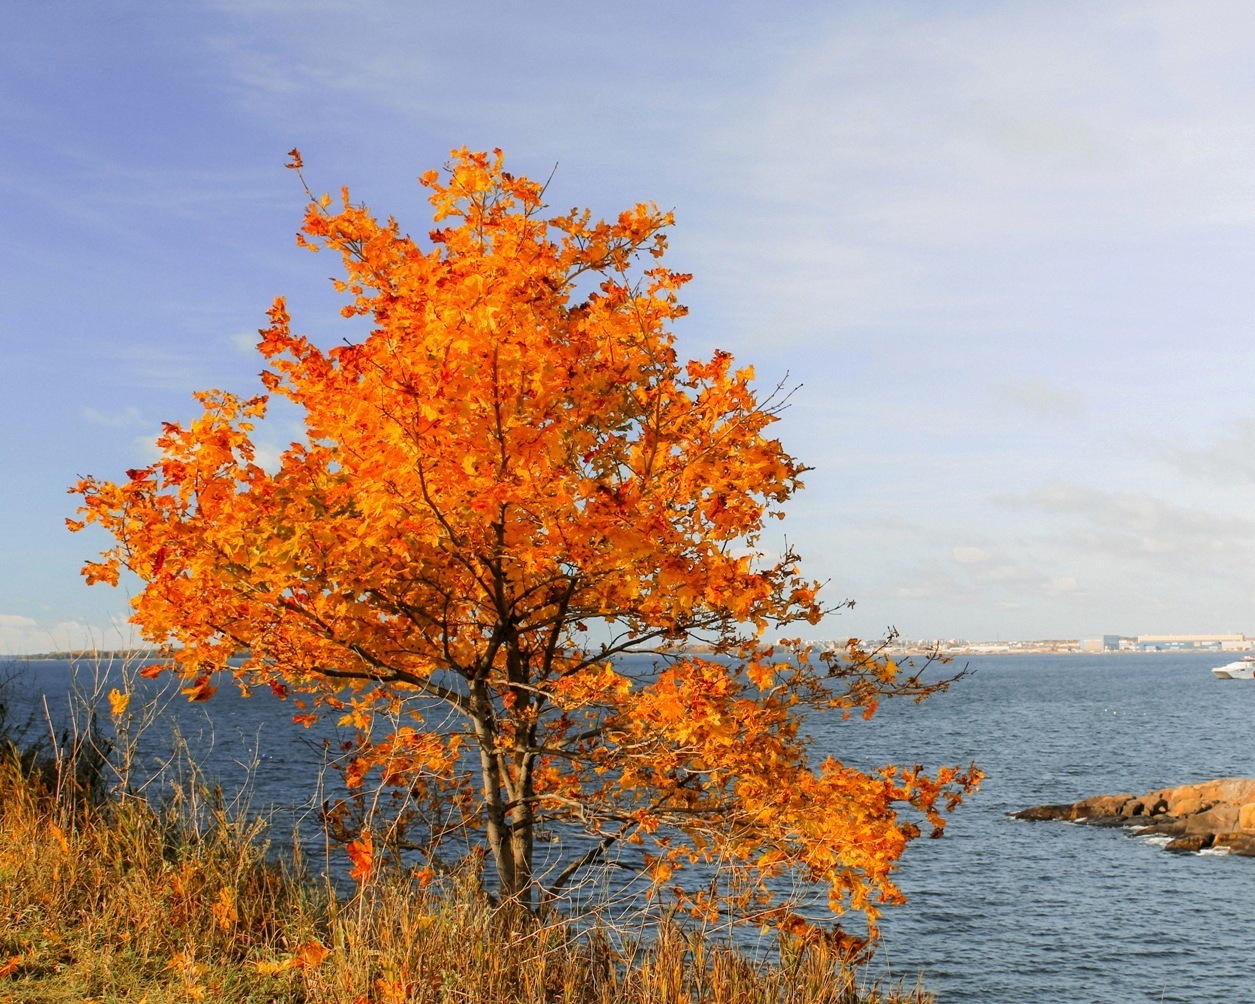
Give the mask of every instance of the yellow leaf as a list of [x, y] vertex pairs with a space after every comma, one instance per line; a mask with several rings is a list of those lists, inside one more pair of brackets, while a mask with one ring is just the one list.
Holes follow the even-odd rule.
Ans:
[[117, 688], [112, 688], [108, 695], [111, 713], [114, 718], [120, 717], [126, 712], [130, 702], [130, 695], [121, 693]]

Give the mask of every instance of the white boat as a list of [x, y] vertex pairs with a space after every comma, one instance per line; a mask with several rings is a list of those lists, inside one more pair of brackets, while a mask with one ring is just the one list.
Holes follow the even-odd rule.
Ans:
[[1212, 674], [1221, 679], [1237, 679], [1250, 680], [1255, 679], [1255, 655], [1248, 655], [1236, 661], [1212, 669]]

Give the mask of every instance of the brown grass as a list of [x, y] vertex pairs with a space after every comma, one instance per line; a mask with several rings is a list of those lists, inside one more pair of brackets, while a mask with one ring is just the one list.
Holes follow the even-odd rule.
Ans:
[[786, 944], [775, 964], [760, 963], [729, 946], [665, 920], [654, 923], [643, 937], [624, 939], [602, 929], [583, 930], [493, 906], [471, 873], [425, 886], [404, 874], [384, 873], [352, 896], [337, 896], [329, 884], [302, 874], [299, 846], [268, 854], [264, 823], [234, 814], [221, 804], [176, 797], [158, 805], [137, 796], [83, 792], [67, 764], [41, 765], [9, 743], [0, 743], [0, 992], [0, 1004], [73, 1001], [198, 1001], [341, 1004], [551, 1004], [921, 1004], [929, 999], [922, 991], [866, 987], [844, 959], [823, 944]]

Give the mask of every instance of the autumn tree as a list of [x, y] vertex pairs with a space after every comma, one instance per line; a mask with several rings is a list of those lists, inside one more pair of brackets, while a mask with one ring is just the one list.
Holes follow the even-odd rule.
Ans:
[[[204, 413], [188, 425], [165, 424], [158, 460], [117, 482], [81, 480], [82, 522], [100, 524], [118, 543], [83, 570], [89, 582], [116, 583], [124, 566], [141, 579], [132, 617], [146, 638], [167, 648], [193, 699], [209, 697], [220, 674], [306, 696], [301, 722], [328, 712], [358, 731], [349, 783], [373, 774], [436, 807], [427, 852], [439, 862], [440, 834], [471, 831], [492, 861], [501, 894], [532, 906], [625, 843], [642, 844], [644, 867], [656, 886], [680, 888], [676, 869], [704, 861], [727, 865], [732, 884], [688, 897], [692, 907], [771, 921], [791, 916], [771, 891], [786, 872], [825, 888], [835, 912], [900, 900], [891, 872], [922, 822], [935, 829], [979, 776], [974, 770], [887, 767], [869, 774], [830, 758], [816, 764], [801, 725], [807, 713], [870, 715], [884, 696], [922, 696], [932, 689], [907, 669], [854, 648], [835, 654], [776, 640], [793, 625], [815, 625], [826, 612], [792, 549], [770, 556], [764, 526], [800, 486], [804, 468], [769, 433], [782, 401], [755, 393], [751, 368], [736, 368], [728, 353], [680, 363], [670, 326], [686, 312], [676, 295], [688, 278], [661, 265], [672, 215], [642, 203], [605, 222], [579, 210], [552, 215], [539, 184], [503, 171], [502, 156], [458, 151], [442, 175], [425, 173], [436, 227], [420, 242], [349, 199], [312, 198], [297, 243], [341, 258], [345, 317], [368, 316], [373, 329], [358, 341], [323, 350], [293, 331], [283, 299], [275, 300], [259, 342], [266, 395], [243, 399], [217, 390], [197, 394]], [[273, 394], [303, 411], [306, 433], [271, 471], [258, 464], [252, 436]], [[590, 833], [557, 868], [537, 869], [537, 828]], [[370, 833], [355, 842], [357, 876], [370, 870]], [[381, 711], [405, 720], [381, 731]]]

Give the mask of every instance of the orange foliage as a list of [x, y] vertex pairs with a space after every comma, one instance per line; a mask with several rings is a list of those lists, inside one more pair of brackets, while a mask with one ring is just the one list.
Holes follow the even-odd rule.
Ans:
[[319, 941], [314, 940], [297, 947], [295, 953], [283, 960], [260, 960], [253, 963], [253, 968], [262, 973], [275, 974], [295, 969], [314, 969], [319, 967], [330, 954], [330, 950]]
[[356, 839], [349, 841], [347, 845], [347, 850], [352, 866], [349, 877], [360, 883], [365, 883], [369, 878], [374, 866], [374, 854], [371, 836], [367, 833]]
[[[298, 243], [342, 258], [346, 316], [371, 317], [374, 328], [360, 341], [322, 350], [294, 330], [283, 299], [276, 300], [260, 340], [265, 388], [303, 410], [307, 432], [270, 472], [258, 464], [252, 434], [269, 398], [201, 392], [202, 415], [187, 425], [165, 424], [159, 460], [116, 483], [89, 478], [78, 484], [83, 522], [102, 525], [119, 543], [83, 570], [89, 581], [115, 583], [123, 566], [143, 580], [132, 617], [148, 639], [168, 646], [194, 701], [212, 696], [211, 673], [232, 671], [244, 685], [298, 690], [362, 733], [350, 784], [374, 770], [445, 805], [446, 832], [479, 833], [506, 893], [532, 903], [537, 890], [554, 894], [616, 844], [649, 842], [648, 873], [664, 886], [688, 863], [732, 862], [733, 888], [688, 897], [695, 911], [796, 919], [772, 899], [772, 877], [789, 871], [827, 887], [831, 908], [865, 910], [901, 899], [891, 875], [922, 814], [934, 827], [980, 776], [973, 770], [860, 772], [831, 759], [814, 768], [800, 726], [806, 712], [872, 712], [879, 698], [932, 690], [896, 665], [857, 649], [824, 660], [798, 642], [767, 646], [764, 635], [823, 617], [817, 584], [800, 576], [797, 554], [765, 555], [763, 526], [801, 485], [802, 466], [769, 434], [780, 400], [755, 393], [752, 371], [719, 350], [709, 360], [679, 361], [670, 325], [685, 313], [677, 294], [689, 277], [662, 266], [671, 214], [641, 203], [605, 222], [579, 210], [549, 216], [540, 185], [504, 171], [501, 156], [458, 150], [446, 175], [424, 174], [436, 225], [422, 244], [348, 199], [311, 198]], [[599, 841], [557, 873], [536, 874], [533, 852], [539, 825], [581, 827]], [[377, 713], [410, 715], [411, 724], [378, 738]], [[372, 867], [369, 838], [349, 846], [360, 878]], [[638, 673], [624, 655], [655, 653], [656, 669]], [[701, 642], [710, 656], [696, 658], [679, 646]]]

